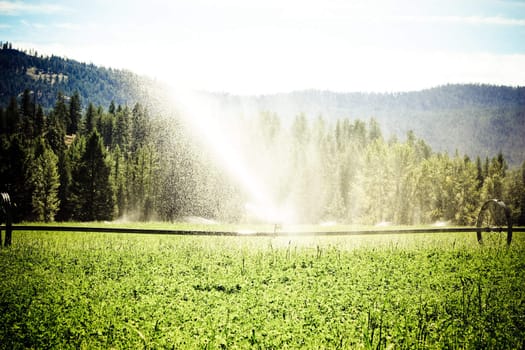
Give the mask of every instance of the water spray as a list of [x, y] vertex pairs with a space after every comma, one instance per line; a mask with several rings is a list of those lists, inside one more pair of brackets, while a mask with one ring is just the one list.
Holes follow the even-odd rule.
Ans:
[[[277, 205], [275, 200], [272, 196], [268, 186], [250, 166], [243, 151], [245, 146], [240, 140], [243, 131], [239, 127], [239, 120], [235, 120], [231, 115], [227, 115], [217, 103], [205, 95], [177, 89], [174, 93], [174, 104], [180, 109], [180, 114], [185, 122], [198, 139], [202, 140], [203, 146], [213, 154], [214, 159], [221, 168], [226, 171], [235, 182], [240, 185], [249, 198], [245, 206], [246, 214], [253, 220], [282, 225], [282, 223], [294, 222], [294, 210], [289, 206]], [[273, 165], [267, 164], [268, 168]]]

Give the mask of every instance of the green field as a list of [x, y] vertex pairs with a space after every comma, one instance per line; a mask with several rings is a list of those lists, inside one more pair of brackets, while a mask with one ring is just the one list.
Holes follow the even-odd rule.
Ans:
[[200, 237], [87, 233], [32, 232], [14, 231], [12, 247], [0, 249], [0, 347], [6, 349], [29, 348], [101, 348], [237, 349], [330, 348], [497, 348], [508, 349], [525, 347], [525, 234], [516, 233], [510, 248], [492, 245], [478, 246], [474, 233], [462, 233], [336, 237]]

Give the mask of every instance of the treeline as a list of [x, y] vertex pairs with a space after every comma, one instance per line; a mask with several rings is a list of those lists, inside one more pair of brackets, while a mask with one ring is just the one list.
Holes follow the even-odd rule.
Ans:
[[40, 105], [34, 103], [35, 99], [34, 93], [26, 89], [20, 98], [12, 97], [8, 106], [0, 109], [0, 190], [9, 192], [15, 205], [14, 216], [15, 221], [77, 221], [110, 220], [124, 217], [136, 220], [174, 220], [182, 216], [195, 215], [228, 219], [210, 208], [206, 200], [229, 187], [220, 185], [218, 177], [213, 178], [217, 191], [204, 190], [210, 180], [210, 176], [204, 174], [205, 164], [199, 165], [199, 156], [194, 154], [175, 120], [166, 126], [166, 120], [149, 116], [147, 109], [136, 103], [133, 108], [112, 104], [106, 109], [89, 104], [84, 112], [78, 92], [69, 97], [59, 93], [54, 107], [46, 113]]
[[[467, 156], [458, 154], [434, 153], [423, 139], [419, 139], [410, 131], [403, 142], [394, 136], [387, 140], [383, 137], [379, 124], [372, 118], [369, 123], [358, 120], [353, 121], [346, 119], [338, 121], [333, 126], [320, 117], [310, 123], [303, 113], [295, 118], [289, 130], [275, 131], [279, 118], [267, 113], [259, 127], [267, 135], [274, 135], [274, 141], [267, 142], [267, 147], [257, 153], [272, 152], [271, 160], [280, 155], [282, 164], [288, 164], [291, 169], [285, 170], [280, 176], [289, 182], [283, 184], [284, 191], [280, 198], [288, 198], [296, 209], [299, 221], [313, 219], [319, 221], [333, 220], [340, 222], [372, 224], [387, 222], [398, 224], [434, 223], [438, 220], [460, 225], [474, 225], [481, 204], [488, 199], [497, 198], [504, 200], [511, 208], [515, 223], [525, 224], [525, 162], [520, 168], [510, 169], [501, 153], [490, 158], [472, 160]], [[279, 174], [280, 165], [274, 168], [272, 176]]]
[[[205, 145], [197, 130], [189, 131], [183, 115], [153, 115], [139, 103], [131, 107], [111, 103], [107, 109], [89, 104], [84, 110], [78, 92], [67, 97], [59, 92], [54, 108], [44, 111], [31, 91], [27, 90], [18, 98], [13, 97], [5, 108], [0, 108], [0, 190], [9, 192], [16, 207], [14, 215], [17, 221], [83, 221], [120, 219], [173, 221], [186, 216], [200, 216], [233, 223], [258, 218], [246, 210], [246, 203], [252, 201], [251, 195]], [[314, 223], [325, 221], [372, 224], [387, 222], [398, 224], [430, 223], [440, 220], [462, 225], [472, 225], [483, 201], [493, 198], [503, 199], [511, 208], [515, 222], [523, 225], [525, 221], [525, 165], [510, 170], [502, 154], [489, 158], [472, 160], [465, 155], [437, 153], [410, 131], [405, 140], [383, 137], [379, 124], [372, 119], [368, 122], [346, 119], [331, 123], [320, 117], [311, 122], [304, 114], [298, 114], [288, 128], [276, 114], [264, 112], [254, 116], [222, 121], [228, 133], [227, 137], [237, 149], [252, 174], [258, 177], [261, 188], [277, 207], [292, 209], [296, 222]]]

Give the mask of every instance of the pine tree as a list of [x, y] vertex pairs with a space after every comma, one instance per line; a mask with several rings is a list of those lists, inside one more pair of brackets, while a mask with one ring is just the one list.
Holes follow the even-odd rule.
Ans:
[[114, 191], [111, 176], [111, 166], [108, 153], [105, 149], [102, 139], [99, 133], [96, 130], [89, 135], [87, 140], [85, 150], [80, 159], [73, 174], [73, 184], [72, 192], [77, 200], [76, 219], [83, 221], [104, 220], [112, 220], [115, 208]]
[[21, 128], [21, 115], [18, 107], [18, 103], [16, 97], [11, 97], [10, 101], [5, 113], [5, 117], [7, 126], [6, 130], [7, 134], [13, 134], [19, 132]]
[[452, 186], [450, 207], [454, 210], [453, 220], [456, 224], [463, 225], [474, 225], [477, 215], [477, 211], [479, 204], [479, 194], [477, 176], [477, 166], [467, 158], [463, 159], [457, 155], [453, 161], [453, 171], [451, 177], [454, 180]]
[[96, 111], [94, 106], [91, 102], [88, 106], [85, 116], [84, 121], [83, 134], [87, 136], [91, 134], [96, 128], [97, 120], [98, 115], [97, 117]]
[[56, 101], [53, 112], [58, 121], [61, 125], [61, 127], [64, 131], [64, 133], [70, 127], [71, 123], [68, 108], [65, 101], [65, 97], [62, 92], [59, 92]]
[[108, 109], [108, 113], [114, 115], [115, 115], [116, 111], [116, 109], [114, 101], [112, 100]]
[[511, 212], [513, 224], [519, 226], [523, 225], [523, 206], [525, 203], [525, 184], [523, 181], [523, 171], [525, 168], [517, 168], [508, 171], [503, 182], [503, 195], [504, 201]]
[[304, 146], [307, 142], [309, 138], [309, 128], [305, 113], [301, 113], [295, 117], [294, 121], [292, 125], [292, 135], [295, 142], [300, 146]]
[[78, 133], [79, 125], [81, 118], [81, 100], [78, 91], [75, 92], [71, 97], [69, 105], [69, 118], [70, 122], [66, 131], [69, 135]]
[[414, 212], [412, 203], [415, 201], [415, 174], [416, 162], [415, 139], [409, 132], [406, 143], [395, 143], [390, 146], [390, 160], [393, 173], [393, 179], [392, 179], [394, 195], [393, 196], [393, 209], [394, 207], [393, 221], [397, 224], [413, 224]]
[[485, 177], [483, 186], [481, 190], [481, 195], [483, 200], [496, 199], [503, 199], [503, 182], [508, 168], [505, 160], [501, 152], [489, 162], [486, 167], [488, 167], [487, 174]]
[[24, 138], [22, 134], [15, 134], [12, 138], [10, 144], [7, 157], [9, 166], [3, 176], [2, 182], [5, 188], [10, 194], [12, 203], [17, 207], [13, 214], [13, 218], [14, 222], [31, 219], [32, 205], [31, 201], [33, 188], [30, 177], [32, 171], [31, 167], [33, 159], [33, 150], [29, 141]]
[[97, 126], [97, 129], [101, 135], [106, 146], [110, 146], [113, 144], [113, 140], [115, 119], [114, 115], [109, 113], [103, 113], [99, 115]]
[[362, 187], [363, 194], [364, 216], [365, 222], [373, 224], [380, 222], [393, 220], [393, 198], [395, 187], [392, 165], [389, 161], [389, 150], [387, 145], [382, 139], [378, 138], [366, 148], [366, 153], [360, 180]]
[[113, 146], [114, 148], [117, 144], [125, 155], [130, 148], [131, 130], [130, 125], [131, 113], [128, 107], [127, 107], [117, 112], [114, 135], [113, 136]]
[[46, 129], [46, 122], [44, 113], [42, 108], [39, 104], [36, 108], [35, 118], [34, 123], [34, 136], [35, 138], [44, 136]]
[[477, 174], [476, 178], [477, 182], [477, 187], [479, 191], [481, 189], [483, 185], [484, 179], [482, 164], [480, 157], [478, 156], [476, 159], [476, 164]]
[[33, 102], [32, 93], [32, 92], [27, 89], [25, 89], [22, 95], [21, 104], [21, 109], [20, 111], [23, 117], [28, 119], [32, 119], [35, 109], [34, 111], [35, 106]]
[[125, 187], [124, 169], [125, 165], [124, 162], [124, 158], [120, 149], [119, 145], [116, 145], [113, 154], [114, 163], [113, 178], [113, 183], [116, 190], [116, 199], [117, 213], [117, 217], [122, 217], [125, 213], [127, 209], [127, 204], [126, 200]]
[[83, 205], [82, 188], [83, 184], [78, 181], [82, 155], [85, 153], [86, 143], [86, 138], [82, 135], [77, 135], [74, 140], [65, 153], [64, 159], [61, 159], [62, 163], [60, 166], [61, 186], [59, 189], [59, 197], [61, 201], [61, 206], [57, 216], [57, 220], [66, 221], [73, 219], [78, 220], [82, 217], [82, 209]]
[[58, 198], [60, 202], [59, 210], [56, 215], [56, 221], [67, 221], [71, 219], [73, 214], [72, 204], [70, 200], [70, 191], [72, 179], [71, 176], [71, 165], [70, 161], [69, 152], [72, 148], [71, 146], [67, 151], [62, 153], [58, 159], [58, 169], [59, 173], [60, 183], [58, 190]]
[[53, 222], [59, 207], [58, 190], [60, 182], [57, 167], [58, 158], [49, 147], [45, 143], [41, 138], [36, 155], [31, 167], [32, 168], [30, 180], [33, 188], [32, 197], [32, 203], [34, 219], [38, 221]]
[[63, 124], [60, 119], [60, 114], [58, 114], [53, 110], [50, 114], [48, 118], [47, 133], [45, 134], [46, 140], [49, 145], [55, 154], [60, 155], [64, 152], [66, 147], [65, 142], [65, 129]]
[[373, 118], [371, 118], [369, 124], [369, 129], [368, 142], [372, 142], [378, 139], [382, 139], [382, 135], [380, 127], [378, 122]]
[[134, 152], [140, 148], [140, 147], [144, 146], [148, 135], [148, 121], [146, 116], [146, 112], [142, 106], [137, 103], [134, 107], [132, 111], [131, 140], [131, 151]]

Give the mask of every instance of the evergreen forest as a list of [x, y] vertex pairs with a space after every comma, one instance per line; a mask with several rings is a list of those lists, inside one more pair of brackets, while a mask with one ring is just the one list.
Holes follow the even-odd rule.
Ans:
[[[12, 97], [8, 105], [0, 110], [0, 165], [1, 191], [9, 192], [16, 207], [15, 221], [98, 221], [119, 219], [175, 221], [188, 216], [198, 216], [225, 222], [242, 222], [255, 219], [244, 208], [250, 196], [220, 165], [178, 116], [153, 114], [139, 103], [132, 106], [111, 104], [106, 108], [89, 103], [84, 110], [78, 92], [68, 98], [59, 92], [54, 107], [45, 112], [28, 89], [19, 98]], [[426, 142], [410, 131], [403, 139], [383, 136], [380, 126], [373, 118], [367, 121], [345, 119], [331, 122], [320, 116], [312, 121], [303, 114], [297, 115], [288, 127], [276, 113], [262, 112], [250, 118], [236, 120], [238, 142], [246, 159], [266, 182], [274, 181], [266, 188], [273, 199], [294, 208], [298, 223], [317, 223], [325, 221], [370, 224], [389, 222], [402, 225], [442, 221], [459, 225], [473, 225], [482, 202], [494, 198], [503, 199], [511, 209], [515, 223], [524, 225], [525, 209], [525, 164], [511, 168], [501, 153], [483, 159], [457, 153], [453, 154], [434, 152]]]
[[[337, 94], [325, 92], [305, 92], [289, 94], [304, 111], [286, 108], [283, 96], [242, 97], [214, 94], [215, 107], [233, 113], [219, 133], [235, 147], [242, 161], [264, 184], [263, 192], [281, 207], [293, 208], [295, 221], [301, 223], [334, 222], [364, 224], [387, 222], [400, 225], [433, 223], [437, 221], [460, 225], [473, 225], [482, 202], [494, 198], [502, 199], [511, 209], [515, 224], [525, 225], [525, 162], [522, 144], [524, 88], [481, 86], [447, 86], [417, 93], [392, 95], [370, 94]], [[248, 205], [253, 197], [219, 161], [204, 136], [191, 129], [186, 121], [191, 118], [176, 105], [166, 109], [166, 93], [159, 88], [149, 89], [153, 83], [128, 72], [102, 68], [58, 57], [44, 57], [35, 52], [19, 52], [4, 42], [0, 51], [0, 191], [9, 193], [15, 206], [15, 221], [96, 221], [120, 219], [173, 221], [195, 216], [226, 222], [243, 222], [263, 219], [250, 211]], [[436, 120], [458, 122], [446, 134], [466, 134], [465, 124], [482, 130], [485, 122], [494, 133], [478, 138], [492, 142], [480, 152], [466, 153], [457, 148], [452, 152], [441, 145], [450, 143], [446, 138], [436, 147], [427, 140], [440, 138], [429, 133], [437, 128]], [[336, 116], [319, 105], [330, 105], [332, 109], [352, 107], [358, 117]], [[408, 128], [406, 105], [424, 117], [413, 121], [414, 130]], [[381, 105], [376, 118], [361, 108], [363, 99], [369, 101], [369, 106]], [[392, 125], [402, 113], [407, 127], [395, 129]], [[393, 120], [384, 117], [389, 110]]]

